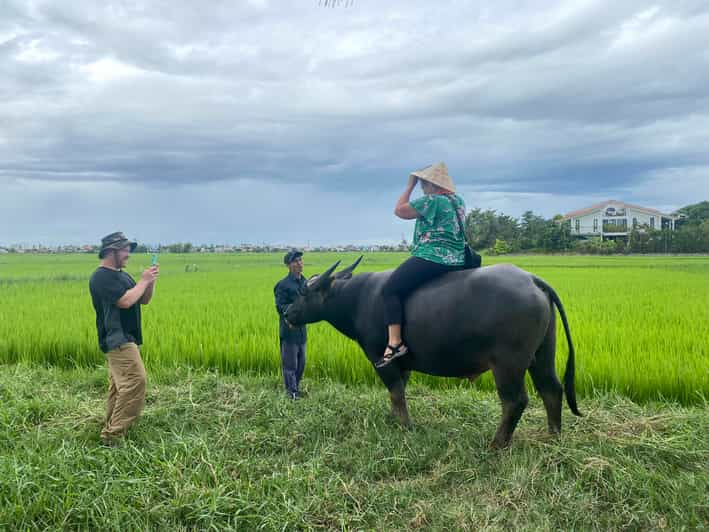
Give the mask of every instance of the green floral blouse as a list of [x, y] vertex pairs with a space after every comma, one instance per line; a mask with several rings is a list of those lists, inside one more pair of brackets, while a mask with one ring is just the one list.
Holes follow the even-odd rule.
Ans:
[[439, 195], [425, 195], [409, 202], [410, 204], [420, 215], [416, 222], [414, 235], [412, 255], [433, 262], [446, 265], [463, 265], [465, 261], [465, 255], [464, 251], [465, 241], [453, 205], [463, 219], [465, 215], [465, 206], [464, 201], [457, 193], [449, 196]]

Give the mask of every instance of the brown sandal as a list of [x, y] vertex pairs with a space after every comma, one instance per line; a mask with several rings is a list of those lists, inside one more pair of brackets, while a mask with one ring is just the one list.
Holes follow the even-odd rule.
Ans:
[[396, 345], [397, 346], [387, 345], [387, 348], [392, 351], [389, 353], [385, 353], [381, 359], [375, 363], [375, 368], [381, 368], [385, 367], [389, 364], [395, 359], [405, 355], [408, 353], [408, 348], [405, 346], [403, 341]]

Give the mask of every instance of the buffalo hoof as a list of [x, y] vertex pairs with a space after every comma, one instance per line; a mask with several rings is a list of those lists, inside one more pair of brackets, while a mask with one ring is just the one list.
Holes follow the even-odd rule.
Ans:
[[403, 414], [394, 410], [392, 410], [391, 414], [396, 420], [400, 425], [407, 429], [412, 428], [412, 423], [408, 415], [409, 414]]
[[511, 440], [502, 441], [497, 439], [494, 439], [490, 442], [489, 447], [492, 450], [501, 450], [505, 449], [509, 447], [511, 443]]

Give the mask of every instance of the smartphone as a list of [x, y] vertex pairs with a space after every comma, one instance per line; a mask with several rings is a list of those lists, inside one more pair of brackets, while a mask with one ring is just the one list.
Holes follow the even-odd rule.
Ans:
[[151, 266], [156, 266], [157, 264], [157, 258], [158, 258], [157, 254], [152, 254], [151, 261]]

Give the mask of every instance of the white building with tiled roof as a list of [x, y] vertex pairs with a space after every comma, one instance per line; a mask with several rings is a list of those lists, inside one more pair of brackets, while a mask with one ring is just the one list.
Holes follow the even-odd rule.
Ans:
[[564, 220], [570, 222], [572, 235], [579, 236], [596, 236], [613, 238], [619, 236], [626, 236], [635, 227], [641, 227], [645, 226], [652, 229], [668, 228], [674, 230], [677, 217], [670, 214], [666, 214], [655, 209], [638, 206], [615, 200], [608, 200], [588, 207], [570, 212], [564, 216]]

